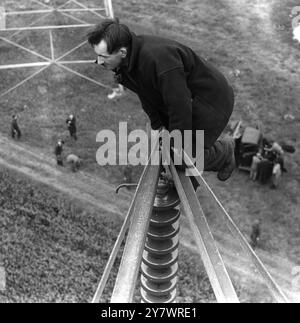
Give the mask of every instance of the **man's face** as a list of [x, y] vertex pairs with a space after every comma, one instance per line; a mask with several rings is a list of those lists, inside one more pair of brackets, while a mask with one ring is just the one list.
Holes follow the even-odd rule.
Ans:
[[119, 67], [122, 61], [122, 59], [126, 57], [126, 48], [122, 48], [117, 51], [117, 52], [110, 54], [107, 51], [107, 45], [106, 41], [102, 40], [100, 43], [94, 46], [94, 50], [98, 57], [97, 59], [97, 63], [105, 68], [109, 70], [114, 70]]

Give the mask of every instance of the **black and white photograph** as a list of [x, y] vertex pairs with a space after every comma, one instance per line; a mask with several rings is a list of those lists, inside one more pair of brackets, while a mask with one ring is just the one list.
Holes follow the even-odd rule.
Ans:
[[231, 303], [300, 303], [300, 0], [0, 0], [0, 303], [97, 303], [97, 319], [123, 319], [160, 318], [201, 319], [200, 304]]

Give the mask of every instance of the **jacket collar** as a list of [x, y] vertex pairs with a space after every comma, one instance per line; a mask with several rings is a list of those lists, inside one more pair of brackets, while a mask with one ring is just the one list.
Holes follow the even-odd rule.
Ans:
[[141, 46], [140, 40], [138, 38], [135, 33], [131, 32], [132, 38], [131, 47], [129, 55], [129, 60], [128, 71], [130, 72], [134, 67], [137, 62], [139, 53]]
[[119, 71], [121, 70], [125, 70], [128, 72], [130, 72], [134, 67], [137, 61], [137, 59], [140, 47], [141, 47], [139, 40], [135, 33], [131, 32], [131, 44], [129, 48], [127, 50], [127, 55], [126, 57], [121, 64]]

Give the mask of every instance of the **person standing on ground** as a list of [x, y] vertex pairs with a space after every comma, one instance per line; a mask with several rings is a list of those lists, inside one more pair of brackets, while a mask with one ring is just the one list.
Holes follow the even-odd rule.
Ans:
[[250, 169], [250, 180], [251, 178], [254, 182], [257, 178], [258, 170], [258, 166], [261, 161], [263, 158], [260, 151], [257, 154], [252, 157], [252, 161]]
[[77, 135], [76, 120], [75, 116], [72, 114], [71, 113], [67, 119], [66, 118], [66, 123], [71, 137], [75, 139], [76, 141], [77, 139]]
[[256, 248], [259, 241], [261, 232], [260, 227], [260, 220], [256, 219], [258, 220], [255, 220], [252, 226], [252, 231], [250, 236], [251, 242], [250, 240], [250, 244], [253, 250]]
[[62, 156], [63, 148], [64, 141], [62, 140], [58, 140], [58, 141], [55, 147], [55, 154], [57, 162], [57, 165], [62, 166], [63, 166], [63, 160]]
[[18, 119], [17, 115], [13, 115], [12, 117], [11, 126], [11, 134], [12, 138], [15, 138], [16, 135], [19, 140], [21, 137], [21, 133], [20, 128], [19, 128], [17, 119]]

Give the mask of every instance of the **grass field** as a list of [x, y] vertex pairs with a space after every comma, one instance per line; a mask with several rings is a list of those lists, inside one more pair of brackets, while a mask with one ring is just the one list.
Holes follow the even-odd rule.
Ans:
[[[236, 103], [232, 119], [242, 119], [246, 125], [262, 124], [266, 136], [296, 146], [297, 153], [286, 157], [288, 172], [277, 190], [251, 182], [244, 173], [238, 173], [226, 183], [218, 183], [213, 174], [207, 174], [206, 178], [243, 233], [249, 236], [254, 218], [262, 219], [262, 234], [261, 249], [290, 260], [296, 265], [300, 263], [299, 236], [300, 232], [299, 209], [300, 175], [299, 171], [300, 161], [299, 149], [300, 93], [299, 71], [300, 44], [292, 40], [290, 11], [298, 1], [255, 1], [250, 3], [244, 0], [205, 1], [187, 0], [183, 1], [113, 0], [115, 13], [138, 33], [153, 33], [177, 39], [194, 48], [196, 52], [209, 60], [222, 70], [235, 89]], [[7, 95], [1, 96], [7, 90], [33, 73], [37, 69], [0, 70], [0, 130], [2, 134], [8, 135], [11, 115], [18, 112], [20, 125], [24, 134], [22, 141], [52, 155], [57, 138], [66, 138], [66, 153], [73, 152], [80, 155], [85, 161], [85, 170], [116, 185], [122, 181], [122, 167], [98, 167], [95, 158], [97, 148], [96, 135], [102, 129], [116, 130], [120, 121], [128, 121], [130, 130], [144, 128], [147, 120], [136, 97], [128, 91], [119, 101], [109, 101], [106, 97], [112, 84], [112, 75], [91, 64], [71, 66], [73, 69], [103, 83], [105, 88], [83, 79], [54, 64]], [[8, 38], [49, 58], [51, 54], [49, 32], [26, 31], [12, 37], [12, 32], [1, 32], [0, 36]], [[59, 57], [84, 41], [87, 29], [72, 31], [53, 31], [55, 58]], [[1, 64], [45, 61], [37, 57], [0, 40]], [[77, 116], [79, 141], [75, 144], [69, 140], [65, 127], [65, 119], [71, 111]], [[216, 208], [203, 202], [209, 220], [215, 232], [222, 232], [224, 225]], [[87, 44], [63, 58], [67, 60], [94, 59], [94, 54]], [[69, 23], [69, 19], [58, 14], [39, 21], [40, 25]], [[25, 26], [34, 18], [27, 17], [9, 21], [9, 25]], [[85, 13], [75, 17], [93, 23], [99, 18]], [[283, 119], [286, 114], [291, 114], [296, 118], [291, 121]], [[98, 1], [83, 1], [92, 7], [97, 5]], [[142, 168], [136, 167], [135, 180], [139, 177]], [[31, 2], [22, 2], [24, 6], [36, 8]], [[200, 199], [207, 194], [200, 189], [198, 193]], [[16, 1], [11, 10], [16, 9], [20, 3]], [[65, 1], [55, 1], [59, 5]]]
[[[120, 218], [109, 212], [101, 212], [101, 217], [90, 208], [85, 208], [79, 203], [58, 191], [52, 190], [47, 186], [29, 183], [27, 178], [20, 176], [16, 179], [15, 174], [9, 171], [2, 170], [0, 174], [0, 231], [1, 235], [0, 258], [0, 265], [6, 269], [6, 292], [0, 292], [0, 302], [90, 302], [95, 292], [99, 281], [122, 223]], [[198, 262], [197, 258], [189, 253], [185, 248], [181, 247], [179, 282], [180, 288], [178, 294], [179, 299], [184, 302], [193, 301], [197, 302], [214, 300], [210, 286], [204, 270], [196, 273], [194, 269]], [[111, 296], [120, 260], [120, 252], [102, 298], [102, 302], [107, 302]], [[138, 301], [139, 283], [137, 283], [136, 300]]]

